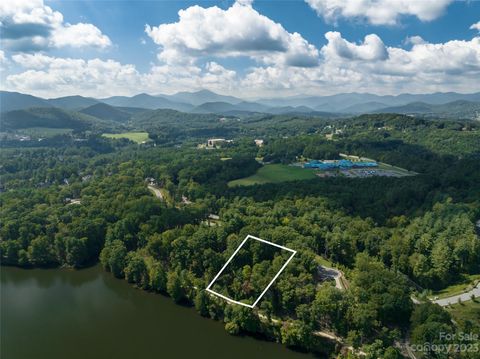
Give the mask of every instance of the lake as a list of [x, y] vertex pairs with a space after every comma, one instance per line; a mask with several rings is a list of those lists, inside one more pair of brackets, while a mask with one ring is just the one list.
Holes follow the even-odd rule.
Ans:
[[292, 351], [279, 344], [259, 340], [249, 337], [233, 337], [224, 332], [223, 323], [200, 317], [193, 309], [177, 305], [168, 297], [136, 289], [123, 280], [118, 280], [97, 266], [77, 271], [62, 269], [35, 269], [27, 270], [10, 267], [1, 267], [1, 335], [0, 358], [5, 359], [43, 359], [140, 358], [244, 358], [307, 359], [313, 356]]

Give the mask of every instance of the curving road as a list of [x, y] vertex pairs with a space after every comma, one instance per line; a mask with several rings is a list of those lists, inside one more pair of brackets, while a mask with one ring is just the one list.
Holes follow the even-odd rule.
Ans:
[[476, 298], [480, 297], [480, 283], [477, 283], [476, 287], [467, 292], [449, 297], [440, 299], [434, 300], [432, 302], [441, 306], [447, 306], [451, 304], [456, 304], [460, 301], [463, 302], [471, 300], [472, 293]]
[[335, 280], [336, 288], [342, 290], [346, 289], [345, 286], [343, 273], [340, 271], [334, 268], [328, 267], [322, 265], [318, 265], [318, 272], [321, 278], [326, 279], [330, 279], [330, 278]]
[[148, 185], [148, 189], [153, 192], [154, 195], [161, 200], [164, 201], [164, 197], [162, 193], [158, 188], [151, 185]]

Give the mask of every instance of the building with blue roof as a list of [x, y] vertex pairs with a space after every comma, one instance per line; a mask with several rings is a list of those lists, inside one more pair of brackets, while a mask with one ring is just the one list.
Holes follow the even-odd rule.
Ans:
[[378, 163], [374, 161], [354, 161], [343, 159], [336, 161], [328, 161], [312, 160], [308, 162], [304, 163], [303, 167], [306, 168], [326, 170], [335, 169], [363, 168], [366, 167], [378, 167]]

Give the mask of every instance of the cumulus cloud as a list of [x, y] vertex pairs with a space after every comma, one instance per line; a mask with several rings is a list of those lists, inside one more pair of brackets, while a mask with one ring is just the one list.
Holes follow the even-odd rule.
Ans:
[[251, 6], [252, 5], [254, 0], [236, 0], [236, 2], [242, 5], [247, 5]]
[[91, 24], [85, 23], [79, 23], [74, 25], [68, 24], [55, 30], [52, 35], [52, 41], [55, 47], [62, 47], [66, 46], [77, 47], [84, 47], [91, 46], [103, 48], [110, 46], [111, 42], [109, 38], [101, 32], [98, 28]]
[[[385, 46], [377, 35], [368, 35], [363, 42], [358, 45], [343, 38], [340, 33], [331, 32], [326, 34], [328, 42], [321, 50], [323, 57], [319, 66], [315, 68], [284, 68], [271, 66], [254, 68], [241, 81], [241, 88], [257, 95], [276, 95], [280, 92], [291, 94], [306, 93], [327, 94], [352, 91], [391, 94], [406, 92], [418, 93], [423, 92], [450, 91], [469, 92], [478, 91], [478, 78], [480, 78], [480, 36], [469, 40], [455, 40], [435, 44], [429, 43], [419, 37], [412, 40], [410, 49]], [[367, 42], [367, 38], [374, 39]]]
[[408, 15], [415, 16], [422, 21], [430, 21], [435, 19], [442, 15], [446, 8], [453, 0], [305, 0], [318, 14], [328, 21], [336, 21], [339, 17], [348, 18], [359, 18], [367, 20], [370, 23], [376, 25], [394, 25], [398, 23], [399, 19], [402, 15]]
[[388, 58], [388, 52], [382, 40], [375, 34], [370, 34], [365, 37], [363, 43], [358, 45], [350, 42], [342, 38], [341, 33], [337, 32], [326, 32], [325, 37], [328, 41], [328, 43], [322, 50], [325, 56], [336, 56], [347, 59], [354, 60], [365, 60], [369, 61], [376, 60], [384, 60]]
[[44, 4], [42, 0], [17, 0], [13, 1], [4, 1], [0, 3], [0, 31], [2, 38], [3, 45], [7, 48], [15, 51], [29, 51], [42, 50], [53, 47], [78, 47], [91, 46], [103, 48], [111, 45], [110, 39], [105, 35], [94, 25], [81, 23], [75, 24], [64, 23], [63, 15], [59, 12], [52, 9]]
[[52, 57], [47, 56], [39, 53], [31, 54], [27, 54], [21, 53], [23, 54], [16, 54], [12, 56], [12, 60], [23, 67], [29, 69], [41, 69], [46, 67], [52, 62]]
[[238, 80], [236, 72], [226, 68], [215, 62], [207, 62], [204, 66], [188, 65], [177, 66], [168, 64], [157, 66], [153, 66], [149, 73], [143, 74], [142, 79], [144, 88], [148, 89], [151, 93], [169, 93], [178, 91], [206, 89], [219, 92], [233, 92], [238, 89]]
[[435, 76], [449, 75], [468, 76], [475, 74], [480, 75], [480, 37], [476, 37], [469, 41], [465, 40], [454, 40], [443, 43], [433, 44], [425, 42], [414, 44], [411, 50], [406, 50], [399, 48], [389, 48], [389, 60], [385, 66], [388, 71], [393, 74], [399, 73], [413, 76], [417, 74], [420, 76], [428, 74], [435, 74]]
[[470, 29], [474, 30], [478, 30], [480, 33], [480, 21], [476, 23], [471, 25], [470, 28]]
[[244, 0], [236, 3], [226, 10], [216, 7], [204, 8], [197, 5], [179, 11], [179, 21], [175, 23], [163, 24], [156, 26], [146, 25], [145, 31], [150, 38], [161, 47], [159, 59], [167, 63], [174, 63], [181, 57], [185, 61], [194, 61], [199, 58], [208, 56], [229, 57], [248, 56], [260, 62], [270, 64], [282, 64], [287, 66], [312, 67], [318, 64], [318, 50], [310, 44], [298, 33], [290, 33], [284, 29], [282, 25], [274, 22], [251, 7], [251, 1]]
[[[388, 56], [381, 61], [374, 59], [368, 62], [361, 58], [353, 58], [327, 56], [323, 68], [326, 73], [334, 73], [342, 70], [356, 73], [360, 78], [363, 86], [370, 86], [380, 88], [390, 88], [391, 92], [406, 91], [414, 92], [429, 91], [475, 91], [479, 89], [475, 79], [480, 78], [480, 37], [476, 37], [470, 40], [454, 40], [435, 44], [429, 43], [420, 38], [415, 38], [409, 50], [397, 47], [386, 47]], [[321, 51], [326, 52], [332, 45], [328, 43]]]
[[133, 89], [141, 88], [140, 75], [132, 64], [123, 65], [113, 60], [107, 60], [93, 59], [89, 60], [53, 57], [36, 54], [13, 55], [12, 60], [29, 69], [17, 74], [7, 75], [5, 83], [6, 88], [47, 97], [78, 94], [86, 96], [103, 96], [109, 94], [126, 94], [131, 93]]
[[[280, 26], [267, 19], [261, 24], [255, 23], [259, 30], [254, 33], [271, 40], [266, 45], [255, 38], [252, 44], [239, 37], [237, 32], [214, 30], [220, 25], [208, 23], [211, 15], [206, 9], [196, 8], [204, 18], [206, 26], [190, 33], [183, 17], [176, 24], [167, 24], [167, 28], [150, 28], [151, 34], [161, 46], [160, 63], [153, 64], [147, 72], [140, 73], [133, 65], [120, 63], [113, 60], [62, 58], [54, 57], [39, 53], [19, 53], [9, 57], [9, 61], [18, 73], [2, 73], [2, 85], [4, 89], [30, 93], [41, 96], [50, 97], [78, 94], [86, 96], [103, 97], [114, 95], [132, 95], [139, 92], [164, 93], [205, 88], [219, 92], [242, 96], [272, 96], [307, 93], [314, 94], [327, 94], [353, 91], [392, 94], [407, 92], [459, 91], [464, 92], [478, 91], [478, 79], [480, 75], [480, 36], [467, 40], [453, 40], [442, 43], [430, 43], [418, 36], [409, 37], [405, 42], [409, 46], [399, 47], [387, 46], [378, 35], [372, 33], [361, 39], [345, 39], [340, 32], [326, 32], [327, 43], [315, 54], [317, 66], [310, 66], [301, 54], [304, 49], [311, 45], [299, 35], [288, 33]], [[244, 49], [248, 56], [258, 61], [240, 73], [225, 67], [222, 57], [239, 56], [243, 53], [238, 49]], [[214, 13], [223, 15], [231, 9], [221, 10], [217, 8]], [[244, 29], [240, 29], [243, 36], [255, 36]], [[250, 6], [237, 4], [236, 6], [254, 11]], [[197, 26], [197, 14], [191, 26]], [[0, 52], [0, 61], [7, 56]], [[207, 37], [199, 37], [199, 31]]]
[[6, 71], [10, 61], [8, 59], [3, 50], [0, 50], [0, 72]]
[[139, 92], [160, 93], [168, 93], [188, 89], [198, 89], [207, 88], [218, 92], [234, 91], [238, 84], [237, 73], [213, 61], [209, 62], [202, 66], [192, 65], [170, 65], [152, 66], [148, 72], [142, 74], [131, 64], [122, 64], [116, 61], [96, 59], [89, 60], [53, 57], [42, 54], [29, 54], [25, 53], [12, 55], [12, 61], [25, 69], [20, 73], [7, 75], [3, 85], [3, 89], [35, 94], [44, 97], [53, 97], [71, 95], [77, 95], [90, 96], [99, 98], [116, 95], [133, 95]]
[[410, 36], [405, 39], [404, 43], [408, 45], [412, 45], [423, 44], [428, 43], [420, 36]]

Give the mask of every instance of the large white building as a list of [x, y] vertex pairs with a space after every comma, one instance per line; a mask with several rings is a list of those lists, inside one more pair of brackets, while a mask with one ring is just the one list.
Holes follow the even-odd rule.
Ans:
[[232, 141], [233, 140], [228, 140], [220, 138], [215, 138], [213, 139], [208, 139], [207, 143], [207, 147], [212, 147], [210, 148], [216, 147], [220, 147], [222, 144], [227, 143], [231, 143]]

